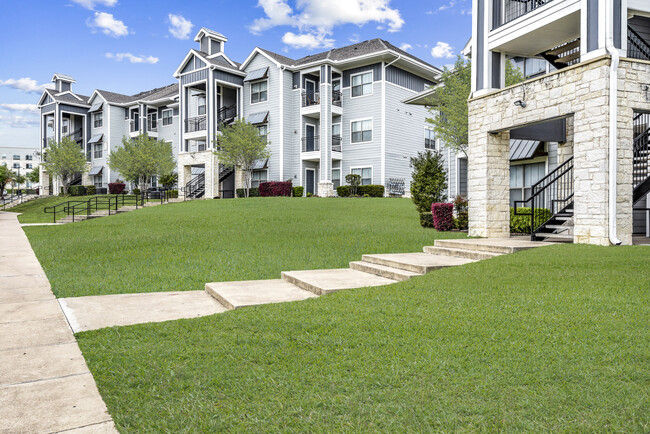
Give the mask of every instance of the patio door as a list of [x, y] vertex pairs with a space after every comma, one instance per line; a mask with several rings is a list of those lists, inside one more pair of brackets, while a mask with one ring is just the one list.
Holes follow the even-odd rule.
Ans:
[[315, 193], [315, 170], [311, 169], [306, 169], [306, 193], [311, 193], [313, 196]]
[[315, 146], [315, 133], [316, 129], [314, 125], [306, 124], [305, 127], [305, 142], [306, 140], [305, 147], [305, 152], [312, 152], [316, 150], [317, 150]]
[[314, 81], [307, 79], [305, 81], [305, 89], [306, 95], [307, 105], [312, 105], [316, 103], [316, 85]]

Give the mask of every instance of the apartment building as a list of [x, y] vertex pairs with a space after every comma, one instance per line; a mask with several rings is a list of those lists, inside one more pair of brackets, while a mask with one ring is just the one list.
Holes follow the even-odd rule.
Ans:
[[381, 39], [375, 39], [294, 60], [261, 48], [255, 48], [242, 63], [234, 62], [225, 52], [227, 37], [202, 27], [194, 39], [200, 46], [190, 50], [174, 74], [179, 81], [181, 132], [178, 155], [180, 185], [185, 185], [187, 194], [197, 197], [234, 197], [234, 188], [242, 186], [241, 174], [219, 164], [214, 142], [222, 127], [241, 118], [257, 126], [268, 143], [271, 158], [256, 163], [253, 175], [253, 187], [264, 181], [290, 181], [305, 188], [305, 193], [331, 197], [349, 173], [360, 174], [363, 184], [378, 184], [386, 186], [388, 194], [408, 194], [411, 176], [409, 158], [428, 148], [442, 150], [453, 173], [450, 177], [449, 196], [454, 197], [460, 190], [462, 176], [457, 176], [458, 158], [438, 141], [426, 119], [431, 116], [425, 105], [414, 105], [407, 102], [437, 83], [441, 70]]
[[[107, 192], [108, 184], [122, 178], [119, 173], [110, 170], [106, 161], [110, 152], [121, 145], [123, 137], [134, 137], [145, 132], [151, 137], [171, 142], [173, 151], [178, 150], [179, 124], [178, 85], [174, 84], [146, 91], [133, 95], [128, 95], [96, 89], [89, 97], [73, 92], [72, 87], [75, 82], [74, 78], [61, 74], [55, 74], [52, 80], [55, 84], [53, 89], [46, 89], [39, 100], [38, 107], [41, 112], [41, 153], [46, 153], [49, 142], [60, 142], [65, 136], [76, 142], [85, 153], [88, 164], [88, 171], [74, 180], [72, 184], [94, 185], [101, 192]], [[41, 172], [41, 178], [45, 194], [57, 194], [60, 186], [45, 173]]]
[[[649, 234], [648, 195], [650, 191], [649, 145], [650, 109], [650, 4], [644, 0], [473, 0], [472, 71], [472, 93], [469, 103], [469, 172], [468, 176], [470, 236], [509, 237], [509, 206], [532, 208], [532, 240], [560, 240], [603, 245], [632, 244], [634, 234]], [[523, 83], [505, 88], [505, 67], [508, 60], [522, 66], [527, 78]]]
[[[40, 163], [40, 157], [37, 149], [29, 147], [0, 147], [0, 164], [8, 167], [18, 175], [26, 176], [33, 170], [38, 170]], [[31, 181], [27, 180], [24, 184], [17, 185], [16, 187], [25, 188], [34, 188], [38, 186], [38, 184], [33, 184]]]

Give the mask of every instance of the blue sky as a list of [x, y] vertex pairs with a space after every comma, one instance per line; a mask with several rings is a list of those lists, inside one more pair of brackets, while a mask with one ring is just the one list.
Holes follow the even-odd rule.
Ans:
[[380, 37], [437, 66], [450, 65], [471, 35], [471, 0], [183, 0], [53, 0], [17, 1], [1, 0], [0, 15], [3, 19], [0, 34], [0, 146], [38, 146], [39, 132], [36, 104], [44, 86], [49, 84], [54, 72], [72, 75], [77, 81], [72, 90], [88, 96], [96, 88], [129, 94], [174, 83], [172, 75], [190, 48], [196, 48], [193, 38], [201, 26], [217, 31], [230, 38], [224, 50], [231, 59], [242, 62], [256, 45], [295, 58], [369, 39]]

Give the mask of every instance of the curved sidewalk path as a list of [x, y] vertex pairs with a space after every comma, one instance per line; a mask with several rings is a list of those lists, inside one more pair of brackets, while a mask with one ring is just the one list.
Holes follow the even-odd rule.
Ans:
[[113, 433], [117, 432], [59, 304], [52, 293], [49, 283], [14, 213], [0, 212], [0, 433], [29, 433], [74, 432]]

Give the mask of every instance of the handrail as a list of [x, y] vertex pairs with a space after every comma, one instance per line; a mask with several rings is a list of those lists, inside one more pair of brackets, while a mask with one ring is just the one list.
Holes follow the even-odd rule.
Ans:
[[320, 92], [316, 91], [312, 92], [303, 91], [301, 95], [302, 97], [302, 107], [307, 107], [317, 105], [321, 104], [320, 103]]
[[108, 210], [108, 215], [113, 215], [120, 207], [134, 204], [136, 209], [144, 205], [144, 196], [136, 195], [127, 195], [123, 193], [118, 195], [113, 195], [97, 196], [84, 200], [71, 200], [52, 206], [44, 207], [44, 213], [49, 214], [53, 214], [53, 222], [56, 223], [57, 215], [64, 213], [70, 217], [71, 214], [73, 222], [76, 221], [76, 216], [84, 214], [88, 216], [92, 215], [95, 211], [104, 210]]
[[647, 43], [632, 27], [628, 25], [628, 57], [644, 60], [650, 60], [650, 44]]

